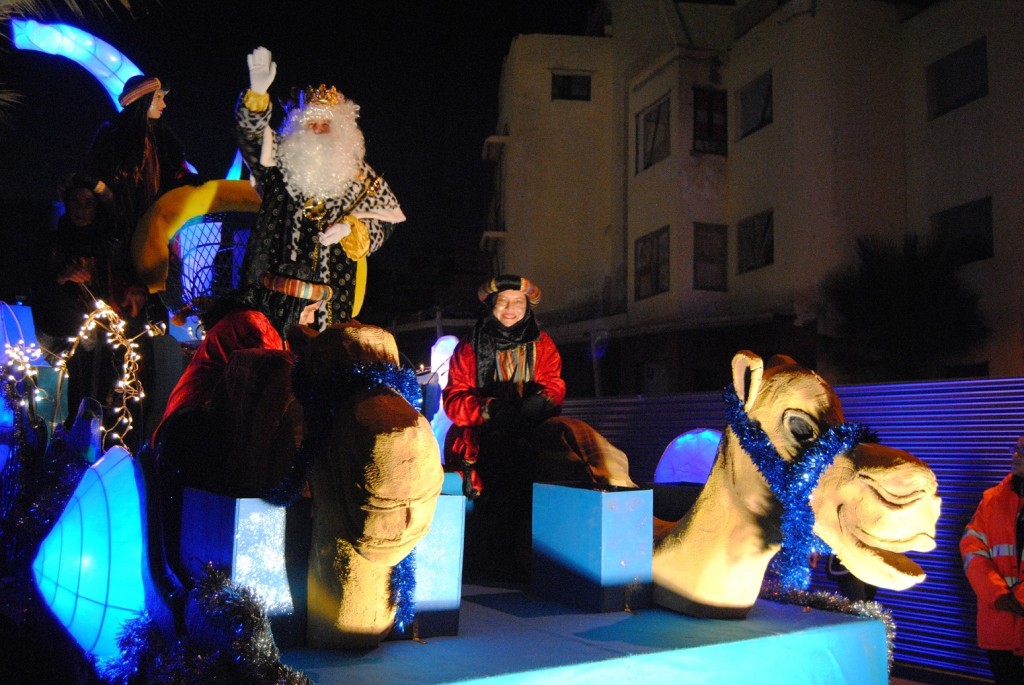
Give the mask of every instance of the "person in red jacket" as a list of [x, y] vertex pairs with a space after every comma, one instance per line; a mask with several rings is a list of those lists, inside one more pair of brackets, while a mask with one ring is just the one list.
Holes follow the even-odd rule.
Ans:
[[467, 534], [467, 572], [507, 580], [520, 580], [528, 574], [530, 541], [530, 510], [536, 451], [530, 439], [544, 420], [559, 414], [566, 392], [561, 373], [561, 357], [551, 337], [540, 331], [532, 310], [540, 301], [541, 291], [533, 282], [520, 276], [502, 275], [484, 282], [477, 294], [486, 309], [469, 337], [458, 344], [449, 362], [449, 380], [442, 397], [445, 410], [453, 424], [446, 439], [445, 470], [462, 472], [465, 495], [475, 501], [473, 523]]
[[960, 542], [960, 549], [967, 578], [977, 597], [977, 637], [979, 647], [987, 650], [991, 668], [997, 685], [1024, 683], [1024, 582], [1024, 567], [1021, 563], [1021, 551], [1024, 544], [1024, 436], [1020, 436], [1012, 450], [1012, 470], [998, 485], [986, 491]]
[[487, 468], [497, 459], [488, 459], [486, 466], [479, 462], [482, 441], [499, 452], [504, 452], [510, 441], [507, 433], [528, 430], [545, 419], [558, 414], [565, 396], [565, 384], [561, 376], [561, 358], [552, 338], [539, 330], [532, 308], [540, 303], [540, 288], [521, 276], [503, 275], [489, 280], [480, 287], [478, 296], [488, 312], [477, 322], [470, 338], [459, 343], [449, 362], [449, 381], [443, 392], [444, 409], [454, 425], [448, 433], [446, 463], [449, 469], [463, 472], [466, 495], [475, 500], [482, 490], [482, 480], [477, 466]]
[[445, 412], [452, 422], [445, 441], [445, 470], [462, 472], [464, 493], [475, 502], [473, 516], [466, 520], [466, 575], [477, 574], [500, 580], [525, 580], [530, 575], [532, 495], [533, 482], [575, 483], [587, 487], [637, 487], [628, 474], [628, 457], [585, 422], [560, 415], [566, 391], [560, 354], [552, 339], [540, 330], [533, 313], [541, 298], [540, 288], [528, 279], [517, 275], [500, 275], [485, 282], [477, 292], [484, 309], [471, 335], [457, 345], [449, 362], [449, 381], [442, 394]]

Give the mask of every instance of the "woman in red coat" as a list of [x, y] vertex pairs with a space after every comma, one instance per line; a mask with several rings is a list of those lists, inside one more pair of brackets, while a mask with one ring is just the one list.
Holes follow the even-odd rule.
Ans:
[[559, 415], [566, 392], [559, 353], [552, 339], [539, 329], [532, 310], [540, 301], [540, 289], [528, 279], [514, 275], [502, 275], [484, 282], [477, 294], [485, 308], [471, 335], [457, 346], [449, 363], [449, 379], [442, 396], [445, 410], [453, 424], [446, 439], [445, 470], [462, 472], [464, 493], [475, 501], [474, 513], [467, 521], [466, 546], [467, 576], [476, 572], [502, 580], [523, 580], [530, 575], [532, 492], [533, 482], [570, 482], [592, 487], [636, 487], [628, 473], [628, 458], [585, 422]]
[[530, 512], [537, 454], [534, 438], [542, 421], [559, 414], [565, 394], [565, 384], [561, 377], [561, 358], [551, 338], [539, 330], [532, 308], [540, 302], [541, 290], [524, 277], [503, 274], [482, 284], [477, 295], [486, 308], [469, 338], [459, 343], [450, 359], [449, 380], [442, 395], [445, 410], [453, 423], [446, 441], [445, 470], [462, 472], [465, 494], [476, 502], [467, 533], [467, 575], [479, 574], [505, 580], [522, 580], [528, 575], [530, 543]]
[[444, 409], [454, 424], [448, 435], [449, 450], [445, 460], [449, 470], [463, 471], [467, 496], [474, 498], [481, 492], [481, 476], [477, 473], [482, 440], [502, 446], [512, 439], [508, 434], [527, 431], [545, 419], [558, 414], [565, 396], [565, 384], [561, 376], [561, 357], [551, 338], [539, 329], [532, 310], [540, 301], [540, 289], [526, 278], [506, 275], [489, 280], [481, 286], [477, 295], [488, 311], [478, 322], [470, 338], [457, 346], [450, 360], [449, 381], [443, 393]]

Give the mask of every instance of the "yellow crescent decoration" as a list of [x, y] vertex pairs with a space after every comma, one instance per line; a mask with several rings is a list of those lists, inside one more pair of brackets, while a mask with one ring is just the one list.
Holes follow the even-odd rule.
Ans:
[[[132, 238], [131, 252], [134, 265], [138, 274], [151, 293], [165, 291], [168, 273], [169, 244], [177, 232], [190, 219], [212, 213], [227, 212], [258, 212], [261, 200], [248, 180], [213, 180], [198, 186], [184, 186], [168, 191], [159, 198], [142, 217]], [[367, 273], [366, 258], [357, 261], [352, 317], [358, 314], [364, 301]]]

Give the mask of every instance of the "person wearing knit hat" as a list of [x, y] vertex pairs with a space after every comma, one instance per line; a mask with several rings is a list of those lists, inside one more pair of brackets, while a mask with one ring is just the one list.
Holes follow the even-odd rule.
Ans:
[[166, 107], [165, 96], [169, 92], [159, 79], [141, 74], [128, 78], [118, 99], [123, 109], [112, 120], [100, 125], [87, 155], [86, 171], [106, 183], [113, 195], [115, 231], [121, 246], [121, 260], [118, 266], [134, 274], [129, 254], [131, 239], [140, 218], [158, 197], [166, 191], [181, 185], [197, 183], [197, 177], [188, 168], [181, 144], [161, 119]]
[[[145, 76], [140, 74], [129, 78], [125, 83], [118, 100], [123, 109], [140, 98], [150, 93], [160, 92], [159, 102], [163, 102], [163, 97], [168, 91], [162, 88], [162, 84], [158, 78]], [[160, 118], [158, 112], [156, 118]]]
[[559, 416], [567, 388], [561, 376], [561, 357], [551, 337], [540, 330], [533, 310], [541, 301], [541, 288], [527, 278], [506, 273], [484, 281], [477, 292], [484, 309], [472, 333], [457, 345], [449, 362], [448, 383], [442, 394], [443, 407], [452, 424], [445, 441], [445, 469], [462, 473], [464, 494], [475, 500], [472, 526], [467, 521], [466, 544], [467, 573], [502, 580], [523, 580], [530, 572], [530, 553], [532, 484], [537, 481], [573, 481], [589, 485], [634, 486], [628, 475], [627, 458], [583, 422]]
[[540, 304], [541, 296], [540, 288], [524, 277], [512, 275], [502, 275], [484, 282], [478, 290], [478, 299], [482, 302], [486, 301], [488, 297], [504, 290], [513, 290], [523, 293], [533, 308]]

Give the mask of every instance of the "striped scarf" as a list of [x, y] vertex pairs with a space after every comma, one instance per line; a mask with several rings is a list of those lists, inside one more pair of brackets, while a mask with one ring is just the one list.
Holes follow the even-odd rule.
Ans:
[[477, 387], [484, 391], [497, 382], [515, 384], [521, 397], [523, 383], [533, 380], [536, 344], [540, 334], [532, 309], [528, 309], [525, 317], [512, 327], [505, 327], [490, 314], [482, 318], [474, 329], [471, 340], [476, 357], [477, 377]]

